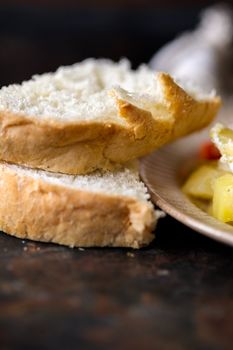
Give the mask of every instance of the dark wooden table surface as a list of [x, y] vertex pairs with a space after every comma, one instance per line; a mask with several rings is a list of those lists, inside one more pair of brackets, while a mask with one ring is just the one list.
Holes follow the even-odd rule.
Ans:
[[50, 244], [40, 244], [24, 241], [2, 234], [0, 236], [0, 350], [17, 349], [27, 350], [48, 349], [163, 349], [167, 350], [186, 349], [232, 349], [233, 337], [233, 272], [232, 249], [203, 237], [168, 217], [160, 221], [157, 233], [157, 239], [150, 247], [137, 251], [118, 249], [71, 249]]

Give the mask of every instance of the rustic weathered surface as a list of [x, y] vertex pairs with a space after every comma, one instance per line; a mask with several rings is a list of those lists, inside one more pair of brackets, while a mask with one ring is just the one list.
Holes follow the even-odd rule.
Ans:
[[231, 349], [233, 340], [232, 326], [233, 322], [233, 272], [232, 249], [204, 238], [171, 219], [167, 218], [160, 222], [157, 241], [148, 248], [140, 251], [132, 251], [120, 249], [104, 249], [74, 250], [54, 245], [25, 242], [0, 234], [0, 349], [57, 349], [156, 349], [174, 350], [179, 349]]

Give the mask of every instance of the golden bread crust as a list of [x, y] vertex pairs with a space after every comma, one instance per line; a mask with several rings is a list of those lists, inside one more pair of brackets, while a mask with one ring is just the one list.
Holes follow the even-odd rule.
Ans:
[[4, 163], [0, 163], [0, 176], [1, 180], [0, 191], [1, 200], [0, 205], [0, 229], [9, 234], [24, 239], [31, 239], [37, 241], [52, 242], [73, 247], [84, 247], [103, 246], [126, 247], [138, 248], [148, 244], [153, 240], [154, 236], [151, 231], [155, 228], [156, 217], [153, 208], [149, 203], [137, 201], [136, 199], [122, 196], [113, 196], [79, 190], [72, 188], [46, 182], [41, 179], [28, 176], [13, 169]]
[[208, 125], [214, 118], [220, 106], [220, 99], [216, 97], [209, 100], [197, 101], [190, 96], [175, 83], [169, 75], [161, 73], [159, 77], [165, 97], [162, 103], [155, 103], [153, 110], [139, 107], [124, 99], [115, 96], [115, 100], [118, 107], [119, 113], [126, 122], [119, 124], [113, 122], [103, 123], [95, 121], [78, 122], [63, 122], [51, 120], [39, 120], [35, 118], [6, 111], [0, 112], [0, 159], [9, 162], [61, 173], [72, 174], [85, 174], [97, 169], [106, 169], [110, 170], [130, 160], [146, 155], [161, 146], [179, 137], [200, 129]]

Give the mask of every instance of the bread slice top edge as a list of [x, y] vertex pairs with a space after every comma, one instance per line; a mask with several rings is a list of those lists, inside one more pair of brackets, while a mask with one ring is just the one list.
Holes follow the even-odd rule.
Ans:
[[[46, 74], [36, 78], [32, 81], [23, 83], [22, 86], [16, 85], [0, 89], [0, 159], [10, 162], [51, 171], [72, 174], [82, 174], [89, 173], [97, 169], [111, 169], [130, 160], [146, 155], [161, 146], [177, 138], [198, 130], [208, 125], [214, 118], [221, 104], [220, 98], [212, 94], [199, 96], [195, 91], [193, 97], [184, 90], [168, 75], [164, 73], [155, 74], [144, 66], [135, 71], [131, 71], [127, 62], [117, 64], [107, 61], [98, 61], [88, 60], [72, 67], [60, 68], [55, 74], [56, 78], [51, 74]], [[98, 89], [89, 96], [75, 96], [76, 81], [71, 72], [78, 70], [82, 88], [86, 78], [85, 67], [94, 72]], [[28, 100], [34, 83], [35, 95], [37, 117], [31, 115], [32, 110], [27, 108]], [[61, 118], [56, 115], [60, 109], [63, 110], [68, 104], [68, 108]], [[75, 109], [71, 99], [79, 100]], [[88, 83], [87, 91], [91, 91], [93, 84]], [[23, 92], [19, 99], [15, 90]], [[56, 81], [51, 87], [49, 83], [52, 79]], [[68, 114], [71, 107], [73, 118]], [[54, 98], [54, 84], [57, 89]], [[51, 109], [48, 101], [52, 98]], [[114, 82], [118, 82], [121, 86], [115, 86]], [[99, 80], [101, 76], [105, 83]]]
[[113, 171], [106, 171], [98, 170], [87, 175], [70, 175], [50, 172], [42, 170], [29, 168], [24, 166], [17, 165], [4, 162], [0, 162], [1, 171], [9, 171], [23, 177], [29, 177], [56, 186], [65, 187], [75, 191], [82, 191], [105, 196], [122, 197], [135, 199], [138, 201], [145, 202], [152, 206], [147, 188], [144, 183], [140, 179], [138, 169], [138, 162], [132, 162], [128, 163], [128, 167], [122, 167]]
[[[122, 122], [120, 115], [117, 112], [116, 105], [108, 92], [115, 88], [119, 87], [127, 92], [136, 94], [139, 102], [144, 98], [151, 101], [151, 103], [164, 103], [167, 95], [166, 91], [167, 87], [164, 83], [164, 73], [155, 72], [149, 69], [146, 65], [142, 65], [136, 70], [131, 69], [129, 61], [124, 59], [117, 63], [107, 60], [102, 59], [96, 60], [92, 59], [88, 59], [71, 66], [61, 67], [54, 73], [48, 73], [33, 76], [31, 80], [25, 81], [21, 84], [15, 84], [0, 88], [0, 110], [28, 116], [31, 118], [45, 119], [47, 123], [52, 119], [57, 120], [58, 123], [70, 123], [90, 121], [115, 121], [117, 124]], [[196, 100], [215, 100], [215, 95], [213, 91], [208, 94], [203, 93], [198, 89], [187, 83], [184, 89], [186, 93]]]

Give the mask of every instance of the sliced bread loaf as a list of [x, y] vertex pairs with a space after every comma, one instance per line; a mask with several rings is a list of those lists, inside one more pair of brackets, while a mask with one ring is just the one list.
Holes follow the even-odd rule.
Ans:
[[130, 160], [144, 155], [170, 141], [204, 127], [212, 121], [220, 105], [220, 99], [211, 94], [207, 96], [194, 91], [188, 87], [185, 92], [169, 75], [161, 73], [156, 74], [143, 65], [136, 71], [131, 70], [128, 61], [124, 60], [118, 63], [106, 60], [98, 60], [90, 59], [72, 66], [59, 68], [56, 72], [33, 77], [30, 81], [24, 82], [20, 85], [11, 85], [0, 90], [0, 160], [56, 172], [71, 174], [84, 174], [99, 169], [111, 169]]
[[36, 241], [53, 242], [73, 247], [77, 246], [81, 247], [102, 246], [127, 247], [139, 248], [151, 242], [154, 237], [152, 232], [160, 214], [154, 210], [152, 204], [149, 200], [149, 195], [145, 186], [139, 179], [138, 172], [132, 168], [119, 169], [113, 172], [96, 171], [94, 174], [73, 176], [69, 175], [55, 174], [41, 170], [35, 170], [2, 162], [0, 162], [0, 230], [17, 237], [31, 239]]

